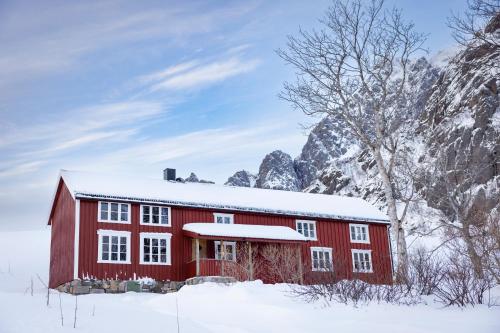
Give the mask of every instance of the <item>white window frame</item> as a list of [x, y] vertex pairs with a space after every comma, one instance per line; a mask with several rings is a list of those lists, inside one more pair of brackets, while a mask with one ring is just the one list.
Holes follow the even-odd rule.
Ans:
[[[317, 240], [317, 228], [316, 221], [306, 220], [296, 220], [296, 231], [300, 233], [305, 237], [308, 239], [313, 240]], [[308, 226], [309, 234], [310, 236], [311, 225], [315, 226], [314, 227], [314, 237], [309, 236], [305, 236], [304, 234], [299, 231], [299, 224], [302, 224], [302, 232], [304, 229], [304, 224], [307, 224]]]
[[[311, 254], [311, 267], [312, 271], [316, 271], [331, 272], [333, 271], [333, 250], [332, 248], [324, 247], [312, 247], [310, 248]], [[325, 252], [329, 253], [330, 263], [330, 265], [331, 269], [322, 268], [318, 268], [314, 267], [313, 251], [314, 252], [321, 252], [325, 253]]]
[[[373, 264], [371, 252], [373, 252], [371, 250], [353, 249], [351, 250], [352, 254], [352, 262], [353, 272], [358, 273], [373, 273]], [[356, 270], [355, 265], [355, 253], [363, 255], [368, 254], [369, 258], [370, 268], [369, 270], [365, 269], [362, 269]]]
[[[131, 231], [126, 231], [106, 230], [100, 229], [97, 230], [98, 238], [98, 254], [97, 263], [121, 264], [131, 264]], [[126, 261], [117, 260], [115, 261], [110, 259], [106, 260], [102, 260], [102, 240], [103, 236], [109, 236], [111, 241], [111, 236], [123, 237], [127, 237], [126, 256]], [[109, 258], [111, 258], [111, 251], [109, 251]], [[117, 245], [120, 246], [120, 244]], [[119, 259], [119, 253], [118, 256]]]
[[[353, 243], [370, 244], [369, 225], [367, 224], [349, 224], [349, 230], [350, 238], [350, 242]], [[365, 228], [366, 230], [366, 240], [359, 240], [355, 239], [356, 231], [354, 235], [352, 232], [352, 227], [356, 228]]]
[[[128, 203], [117, 202], [105, 201], [98, 201], [98, 214], [97, 218], [98, 222], [108, 223], [127, 224], [131, 224], [131, 205]], [[118, 204], [118, 219], [117, 221], [109, 219], [111, 218], [111, 204]], [[108, 219], [101, 219], [101, 204], [103, 203], [107, 203], [108, 205]], [[126, 205], [128, 206], [127, 221], [121, 221], [121, 205]]]
[[[233, 257], [232, 261], [236, 261], [236, 242], [232, 242], [228, 241], [229, 242], [224, 241], [224, 247], [226, 247], [228, 245], [232, 245], [232, 257]], [[221, 242], [219, 241], [214, 241], [215, 251], [215, 259], [218, 260], [222, 260], [221, 257], [221, 253], [219, 253], [218, 248]]]
[[[171, 227], [171, 207], [165, 206], [164, 206], [141, 204], [140, 207], [140, 225], [153, 226]], [[159, 219], [160, 219], [158, 224], [152, 223], [152, 211], [153, 207], [158, 207], [159, 209]], [[146, 206], [150, 207], [150, 215], [149, 213], [150, 218], [150, 222], [148, 223], [144, 223], [143, 220], [143, 207]], [[168, 223], [166, 224], [161, 224], [161, 216], [162, 216], [161, 212], [162, 208], [167, 208], [168, 210]]]
[[230, 219], [230, 223], [228, 224], [234, 224], [234, 214], [220, 213], [213, 213], [214, 217], [214, 223], [217, 223], [217, 217], [222, 217], [223, 221], [225, 217], [229, 217]]
[[[148, 233], [140, 232], [140, 265], [171, 265], [171, 241], [172, 233]], [[166, 239], [166, 263], [160, 262], [144, 262], [144, 238], [154, 238], [159, 240]]]

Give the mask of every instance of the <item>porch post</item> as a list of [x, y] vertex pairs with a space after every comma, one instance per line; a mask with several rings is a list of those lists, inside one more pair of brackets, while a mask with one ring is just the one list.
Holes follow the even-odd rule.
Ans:
[[225, 249], [224, 240], [221, 240], [220, 245], [221, 243], [221, 276], [224, 276], [224, 271], [225, 253]]
[[249, 262], [249, 279], [251, 282], [254, 278], [253, 269], [252, 252], [251, 242], [249, 242], [247, 241], [248, 250]]
[[199, 276], [200, 274], [200, 261], [199, 244], [199, 240], [197, 237], [195, 240], [195, 251], [196, 269], [196, 276]]
[[297, 248], [298, 267], [299, 279], [299, 281], [302, 286], [303, 282], [303, 275], [302, 258], [302, 253], [301, 249], [302, 247], [300, 243], [299, 244]]

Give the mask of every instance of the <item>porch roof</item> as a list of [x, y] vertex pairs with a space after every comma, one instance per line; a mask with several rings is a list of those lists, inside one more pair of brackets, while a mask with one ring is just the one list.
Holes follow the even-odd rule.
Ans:
[[240, 224], [201, 223], [200, 223], [188, 223], [183, 226], [184, 233], [189, 236], [195, 238], [209, 239], [238, 240], [273, 242], [299, 242], [305, 241], [309, 240], [301, 234], [289, 227], [283, 226], [254, 225]]

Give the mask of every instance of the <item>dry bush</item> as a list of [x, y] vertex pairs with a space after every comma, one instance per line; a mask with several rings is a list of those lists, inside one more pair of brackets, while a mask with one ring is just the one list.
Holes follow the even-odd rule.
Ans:
[[301, 262], [301, 258], [299, 257], [301, 254], [300, 249], [297, 245], [275, 244], [266, 244], [260, 248], [260, 254], [266, 267], [267, 278], [271, 281], [297, 284], [302, 283], [304, 268]]

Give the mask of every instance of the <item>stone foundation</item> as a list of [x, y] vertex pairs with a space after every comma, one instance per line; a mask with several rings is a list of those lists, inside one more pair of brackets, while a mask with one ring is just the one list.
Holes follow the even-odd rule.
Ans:
[[237, 282], [237, 281], [234, 277], [216, 276], [199, 276], [197, 277], [190, 278], [185, 281], [186, 286], [187, 285], [194, 285], [203, 283], [208, 282], [220, 283], [225, 284], [229, 284]]
[[103, 293], [117, 294], [131, 291], [136, 292], [168, 293], [178, 291], [186, 282], [168, 281], [156, 281], [148, 282], [127, 280], [123, 281], [119, 280], [90, 280], [86, 279], [82, 280], [77, 279], [63, 284], [56, 288], [57, 290], [75, 295]]

